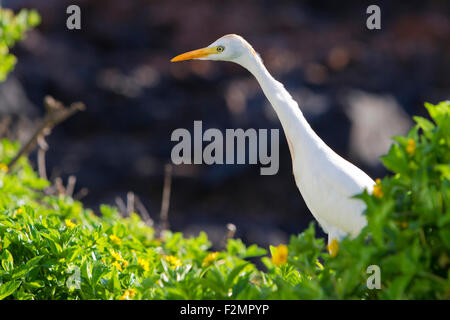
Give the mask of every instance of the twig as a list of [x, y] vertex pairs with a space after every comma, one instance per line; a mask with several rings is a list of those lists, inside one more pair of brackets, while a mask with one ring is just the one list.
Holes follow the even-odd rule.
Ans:
[[170, 202], [171, 187], [172, 171], [172, 167], [170, 164], [166, 164], [165, 169], [165, 174], [163, 190], [162, 201], [160, 215], [160, 227], [161, 231], [168, 230], [169, 228], [168, 213]]
[[64, 195], [66, 192], [65, 188], [63, 184], [62, 178], [61, 177], [57, 177], [55, 180], [55, 185], [57, 192], [59, 196]]
[[126, 212], [127, 216], [131, 216], [131, 215], [135, 210], [135, 198], [134, 193], [130, 191], [130, 192], [127, 193], [127, 205]]
[[145, 207], [138, 196], [136, 194], [135, 197], [135, 201], [137, 210], [138, 210], [142, 217], [144, 221], [148, 226], [152, 227], [154, 224], [153, 220], [151, 219], [150, 215]]
[[116, 197], [115, 200], [116, 203], [122, 216], [125, 216], [126, 214], [127, 210], [126, 206], [124, 202], [120, 197]]
[[80, 200], [86, 196], [87, 196], [88, 192], [88, 189], [86, 188], [82, 188], [78, 193], [73, 196], [73, 199], [76, 200]]
[[39, 147], [38, 152], [38, 168], [39, 174], [41, 178], [47, 180], [46, 163], [45, 158], [46, 152], [48, 149], [48, 145], [45, 140], [44, 135], [39, 135], [37, 138], [37, 142]]
[[11, 125], [12, 120], [11, 116], [8, 115], [1, 119], [0, 124], [0, 137], [4, 137], [8, 136], [9, 128], [10, 123]]
[[42, 191], [43, 194], [48, 196], [51, 195], [55, 195], [56, 193], [56, 187], [53, 185], [52, 185], [48, 187], [43, 190]]
[[230, 223], [226, 224], [227, 232], [224, 237], [221, 244], [222, 248], [226, 248], [226, 247], [228, 240], [229, 239], [233, 238], [236, 232], [236, 227], [234, 224]]
[[66, 195], [72, 197], [75, 188], [76, 182], [77, 180], [75, 176], [71, 175], [72, 176], [69, 176], [66, 188]]
[[60, 167], [56, 166], [57, 167], [53, 167], [51, 171], [50, 178], [49, 176], [50, 181], [54, 181], [57, 177], [61, 176], [61, 172], [62, 172]]
[[46, 109], [46, 113], [43, 121], [29, 140], [19, 151], [15, 157], [9, 162], [8, 166], [11, 168], [14, 166], [20, 157], [27, 154], [31, 151], [32, 147], [36, 142], [40, 135], [44, 134], [45, 135], [49, 133], [54, 126], [65, 120], [76, 113], [85, 109], [85, 105], [80, 102], [73, 103], [70, 107], [66, 107], [60, 102], [56, 100], [50, 96], [46, 96], [44, 100], [44, 104]]

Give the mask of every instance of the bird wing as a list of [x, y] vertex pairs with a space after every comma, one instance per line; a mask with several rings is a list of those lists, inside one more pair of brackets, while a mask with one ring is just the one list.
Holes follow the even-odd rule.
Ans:
[[323, 186], [328, 189], [326, 193], [328, 197], [332, 197], [331, 201], [326, 201], [329, 205], [326, 212], [323, 212], [324, 220], [338, 229], [342, 231], [353, 235], [357, 235], [362, 227], [366, 226], [366, 220], [362, 213], [365, 209], [365, 204], [362, 200], [351, 197], [361, 193], [366, 188], [368, 192], [372, 192], [372, 188], [375, 183], [369, 176], [356, 166], [334, 153], [328, 156], [328, 165], [323, 165], [322, 170], [323, 174], [321, 175]]
[[351, 197], [360, 193], [366, 188], [371, 193], [374, 181], [361, 170], [335, 153], [327, 146], [324, 144], [317, 151], [309, 155], [307, 163], [303, 166], [303, 170], [293, 172], [296, 177], [297, 185], [309, 209], [316, 219], [327, 233], [331, 234], [332, 230], [351, 234], [353, 236], [357, 235], [362, 228], [366, 225], [366, 220], [362, 213], [366, 207], [362, 200]]

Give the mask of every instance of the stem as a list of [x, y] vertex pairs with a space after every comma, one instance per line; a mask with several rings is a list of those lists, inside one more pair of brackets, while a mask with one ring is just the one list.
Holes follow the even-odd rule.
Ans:
[[171, 187], [172, 171], [172, 167], [169, 163], [165, 167], [165, 174], [163, 192], [161, 208], [160, 216], [161, 226], [161, 231], [167, 230], [169, 227], [168, 217], [168, 213], [170, 202]]
[[20, 157], [30, 152], [31, 148], [42, 134], [44, 136], [50, 133], [51, 129], [58, 124], [64, 121], [76, 113], [85, 109], [85, 105], [81, 102], [73, 103], [70, 107], [66, 107], [60, 102], [56, 100], [50, 96], [46, 96], [44, 100], [44, 104], [46, 109], [46, 113], [44, 119], [42, 123], [35, 132], [25, 145], [20, 149], [16, 156], [12, 159], [8, 165], [10, 169], [16, 164]]

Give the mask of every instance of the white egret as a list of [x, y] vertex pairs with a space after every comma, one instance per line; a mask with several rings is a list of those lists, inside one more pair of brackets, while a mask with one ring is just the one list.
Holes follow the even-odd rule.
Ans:
[[312, 129], [303, 115], [297, 103], [288, 92], [283, 85], [272, 77], [264, 65], [260, 57], [248, 42], [240, 36], [232, 34], [223, 36], [207, 47], [182, 54], [177, 56], [171, 62], [195, 59], [204, 60], [217, 60], [234, 62], [244, 67], [254, 75], [274, 109], [283, 127], [291, 155], [293, 171], [296, 183], [309, 209], [322, 228], [328, 235], [328, 245], [331, 255], [336, 255], [338, 240], [347, 235], [356, 237], [367, 222], [365, 217], [362, 213], [365, 208], [365, 204], [362, 200], [351, 198], [365, 189], [372, 193], [375, 183], [366, 173], [334, 152]]

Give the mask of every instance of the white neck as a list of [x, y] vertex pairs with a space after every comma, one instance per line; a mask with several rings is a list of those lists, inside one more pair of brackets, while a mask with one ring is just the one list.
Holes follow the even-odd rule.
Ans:
[[321, 147], [327, 149], [328, 147], [317, 135], [304, 117], [296, 101], [292, 97], [282, 84], [273, 78], [265, 67], [261, 59], [253, 55], [241, 59], [237, 62], [252, 73], [259, 83], [264, 93], [274, 109], [281, 123], [289, 144], [290, 151], [294, 163], [294, 155], [298, 155], [295, 160], [302, 162], [301, 159], [307, 158], [301, 155], [316, 153], [317, 149]]

